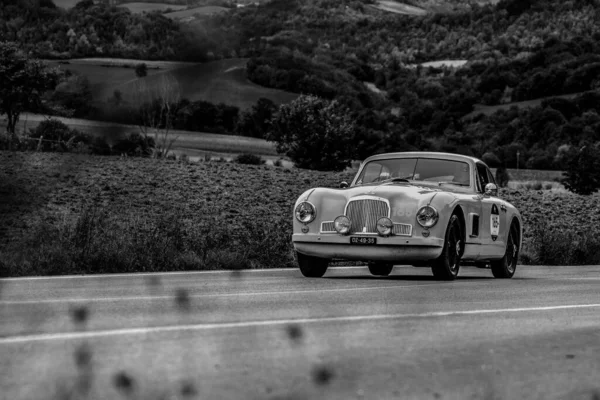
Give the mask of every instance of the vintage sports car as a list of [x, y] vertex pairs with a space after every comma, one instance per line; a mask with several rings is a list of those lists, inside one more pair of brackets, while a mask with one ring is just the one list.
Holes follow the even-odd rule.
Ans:
[[514, 275], [522, 242], [522, 217], [515, 207], [499, 197], [494, 177], [486, 164], [476, 158], [453, 154], [429, 152], [385, 153], [367, 158], [361, 165], [351, 184], [342, 182], [339, 189], [323, 188], [310, 189], [300, 196], [294, 206], [293, 229], [293, 243], [302, 275], [309, 277], [323, 277], [331, 260], [353, 260], [366, 261], [372, 275], [387, 276], [395, 264], [403, 264], [431, 267], [434, 277], [450, 281], [457, 277], [460, 266], [469, 264], [481, 267], [490, 267], [495, 278], [510, 278]]

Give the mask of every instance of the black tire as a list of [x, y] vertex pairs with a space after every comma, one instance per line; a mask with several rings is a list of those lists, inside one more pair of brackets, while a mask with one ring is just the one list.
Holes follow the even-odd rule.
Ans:
[[458, 275], [460, 267], [460, 260], [463, 250], [463, 237], [459, 218], [455, 213], [450, 219], [446, 231], [444, 245], [441, 255], [432, 263], [432, 273], [436, 279], [445, 280], [454, 280]]
[[301, 272], [305, 277], [318, 278], [323, 276], [327, 270], [329, 264], [329, 260], [321, 258], [306, 255], [297, 252], [297, 258], [299, 267]]
[[504, 279], [509, 279], [513, 277], [516, 271], [519, 252], [519, 234], [517, 226], [514, 222], [511, 226], [507, 240], [506, 250], [503, 259], [491, 261], [491, 267], [492, 273], [495, 278]]
[[389, 263], [381, 263], [377, 262], [377, 263], [373, 262], [368, 264], [368, 268], [371, 274], [377, 276], [388, 276], [391, 272], [393, 268], [393, 264]]

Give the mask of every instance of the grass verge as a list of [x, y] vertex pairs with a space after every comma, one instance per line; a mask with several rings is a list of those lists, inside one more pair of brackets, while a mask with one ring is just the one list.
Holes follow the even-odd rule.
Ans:
[[6, 276], [83, 274], [195, 270], [239, 269], [292, 266], [293, 254], [289, 235], [281, 234], [281, 230], [288, 231], [292, 222], [280, 217], [263, 218], [259, 221], [244, 221], [233, 227], [214, 217], [206, 218], [200, 215], [189, 215], [180, 209], [168, 210], [164, 213], [153, 217], [139, 214], [126, 217], [111, 207], [94, 204], [83, 210], [78, 216], [66, 215], [55, 223], [41, 222], [34, 224], [31, 231], [19, 241], [11, 243], [0, 251], [0, 271]]

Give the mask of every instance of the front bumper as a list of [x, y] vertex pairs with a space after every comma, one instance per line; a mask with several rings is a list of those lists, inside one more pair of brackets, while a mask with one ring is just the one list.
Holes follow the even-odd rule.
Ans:
[[329, 259], [338, 259], [362, 261], [377, 261], [400, 262], [423, 261], [432, 260], [438, 258], [442, 252], [445, 240], [438, 238], [423, 238], [392, 236], [388, 237], [377, 236], [377, 245], [350, 245], [350, 236], [344, 236], [336, 234], [309, 234], [295, 233], [292, 238], [294, 247], [297, 251], [305, 255]]

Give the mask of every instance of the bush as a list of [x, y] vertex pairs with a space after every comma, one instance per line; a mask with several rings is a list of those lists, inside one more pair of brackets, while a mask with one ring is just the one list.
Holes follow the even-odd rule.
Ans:
[[138, 78], [141, 78], [147, 76], [147, 65], [144, 63], [140, 63], [135, 66], [135, 73]]
[[482, 157], [481, 160], [485, 163], [491, 168], [498, 167], [501, 163], [500, 159], [494, 153], [490, 152], [486, 152]]
[[510, 176], [506, 168], [504, 167], [499, 167], [496, 171], [495, 179], [497, 184], [501, 187], [507, 187], [510, 180]]
[[118, 141], [113, 148], [113, 151], [119, 154], [125, 154], [129, 156], [137, 156], [148, 157], [152, 155], [155, 147], [155, 141], [153, 137], [148, 136], [137, 133], [132, 133], [125, 138]]
[[255, 165], [260, 165], [265, 164], [265, 160], [263, 160], [260, 156], [252, 154], [245, 153], [239, 155], [234, 159], [236, 163], [242, 164]]
[[594, 145], [588, 143], [579, 149], [575, 148], [571, 148], [565, 156], [566, 165], [563, 182], [564, 186], [569, 190], [575, 193], [583, 195], [590, 195], [600, 189], [600, 141]]
[[534, 227], [532, 231], [532, 239], [530, 244], [530, 248], [526, 250], [527, 257], [521, 260], [532, 264], [549, 265], [594, 265], [600, 263], [600, 232], [597, 228], [583, 231], [561, 225], [559, 226], [542, 223]]
[[330, 102], [316, 97], [303, 95], [291, 103], [282, 105], [276, 114], [266, 135], [266, 139], [276, 143], [277, 151], [290, 157], [296, 167], [326, 171], [340, 171], [348, 167], [356, 154], [356, 148], [355, 139], [357, 128], [347, 109], [335, 101]]
[[113, 154], [112, 147], [107, 141], [104, 137], [95, 137], [92, 141], [90, 148], [92, 154], [101, 155], [109, 155]]
[[35, 129], [30, 130], [29, 138], [42, 139], [36, 146], [38, 150], [47, 151], [70, 151], [76, 148], [81, 144], [88, 144], [91, 142], [91, 138], [75, 129], [72, 129], [60, 120], [52, 119], [43, 120]]

